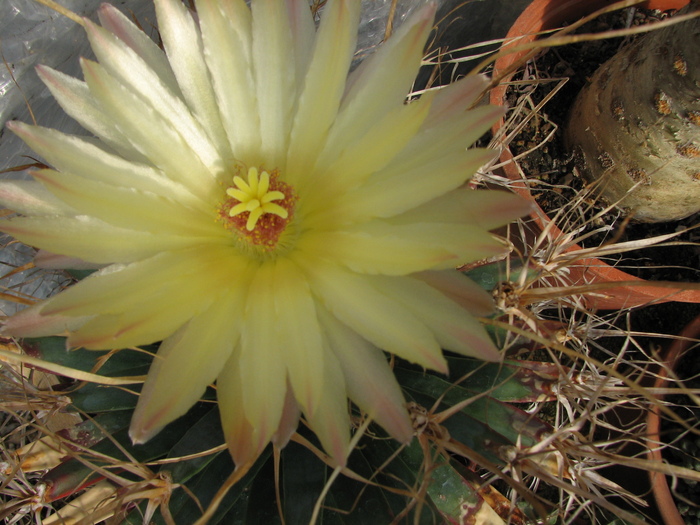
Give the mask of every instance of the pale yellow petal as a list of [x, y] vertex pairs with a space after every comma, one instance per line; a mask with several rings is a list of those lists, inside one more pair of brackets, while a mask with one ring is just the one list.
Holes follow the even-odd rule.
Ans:
[[197, 152], [193, 150], [187, 140], [172, 126], [172, 122], [164, 119], [156, 108], [144, 101], [120, 83], [98, 64], [82, 60], [83, 71], [91, 92], [107, 116], [126, 134], [133, 145], [168, 177], [184, 185], [194, 194], [206, 200], [211, 199], [215, 192], [221, 191], [215, 174], [203, 162]]
[[[192, 115], [189, 108], [183, 100], [177, 86], [168, 86], [134, 50], [108, 31], [86, 20], [85, 28], [93, 50], [103, 68], [125, 89], [140, 99], [148, 108], [149, 112], [157, 114], [158, 118], [179, 135], [189, 148], [211, 172], [215, 173], [224, 169], [222, 157], [216, 149], [200, 124]], [[140, 124], [147, 127], [147, 123], [140, 119]], [[94, 93], [94, 84], [91, 88]]]
[[220, 297], [227, 288], [221, 284], [246, 287], [247, 260], [237, 257], [230, 247], [198, 247], [174, 253], [162, 252], [147, 260], [124, 266], [113, 265], [93, 274], [55, 297], [45, 307], [44, 313], [51, 314], [95, 317], [70, 334], [68, 342], [72, 347], [81, 346], [97, 349], [117, 348], [151, 343], [166, 338], [192, 318], [200, 314]]
[[381, 293], [364, 278], [342, 268], [306, 255], [297, 257], [298, 264], [303, 267], [308, 276], [313, 291], [320, 301], [337, 319], [380, 348], [423, 366], [445, 372], [448, 368], [433, 334], [422, 322], [399, 303]]
[[161, 430], [165, 425], [184, 414], [201, 396], [208, 385], [213, 383], [238, 342], [244, 305], [245, 289], [234, 286], [213, 303], [210, 308], [190, 320], [185, 326], [162, 342], [150, 368], [131, 422], [130, 435], [134, 443], [143, 443]]
[[[46, 313], [74, 315], [120, 314], [145, 305], [154, 309], [169, 295], [191, 294], [193, 301], [200, 296], [214, 298], [220, 293], [223, 284], [228, 286], [238, 282], [244, 287], [248, 259], [238, 256], [232, 247], [202, 245], [175, 251], [161, 251], [150, 258], [126, 265], [113, 265], [89, 276], [54, 297]], [[191, 309], [190, 301], [181, 302], [177, 301], [175, 305], [185, 310]]]
[[280, 337], [277, 331], [277, 322], [276, 297], [279, 292], [275, 287], [275, 268], [273, 263], [269, 262], [261, 265], [257, 270], [251, 282], [244, 317], [241, 339], [241, 351], [237, 371], [240, 377], [242, 401], [247, 419], [252, 429], [252, 447], [256, 450], [262, 450], [277, 430], [283, 411], [287, 387], [287, 366], [284, 357], [285, 347], [280, 345]]
[[338, 361], [329, 348], [327, 348], [322, 363], [321, 375], [323, 382], [323, 393], [314, 412], [304, 414], [310, 426], [319, 439], [324, 449], [335, 461], [338, 465], [345, 466], [349, 452], [350, 432], [350, 420], [344, 376]]
[[252, 61], [260, 126], [261, 152], [266, 164], [285, 170], [284, 164], [291, 126], [293, 105], [299, 89], [295, 75], [292, 34], [289, 25], [287, 9], [283, 0], [257, 0], [251, 4], [252, 16]]
[[409, 143], [401, 154], [396, 157], [395, 162], [388, 168], [397, 172], [405, 170], [413, 166], [425, 164], [441, 157], [449, 156], [464, 150], [489, 131], [491, 127], [505, 112], [504, 108], [496, 106], [481, 106], [467, 112], [459, 111], [444, 116], [437, 124], [431, 120], [430, 115], [424, 122], [424, 126]]
[[194, 238], [210, 237], [223, 239], [226, 231], [212, 219], [211, 209], [204, 211], [191, 208], [183, 203], [170, 198], [132, 188], [120, 187], [89, 180], [65, 172], [61, 173], [51, 170], [41, 170], [33, 173], [34, 177], [43, 183], [55, 196], [74, 208], [81, 214], [86, 214], [104, 221], [114, 226], [158, 234], [190, 236]]
[[157, 0], [155, 4], [159, 25], [159, 32], [167, 55], [184, 98], [223, 158], [225, 165], [230, 164], [233, 158], [227, 136], [223, 126], [210, 75], [206, 65], [201, 34], [189, 11], [180, 0]]
[[345, 82], [355, 48], [361, 3], [354, 0], [338, 0], [328, 4], [324, 13], [316, 39], [311, 60], [298, 101], [298, 106], [294, 118], [287, 160], [287, 173], [290, 183], [303, 186], [315, 164], [318, 151], [335, 119], [345, 87]]
[[16, 337], [41, 337], [54, 335], [77, 329], [88, 320], [91, 316], [77, 317], [73, 316], [51, 315], [43, 313], [43, 309], [52, 299], [47, 300], [20, 311], [4, 321], [0, 332], [4, 335]]
[[403, 104], [419, 69], [426, 40], [431, 29], [436, 7], [435, 4], [428, 4], [403, 23], [399, 29], [372, 55], [363, 62], [353, 75], [324, 148], [319, 155], [319, 166], [327, 165], [338, 156], [348, 142], [354, 142], [388, 112]]
[[252, 71], [251, 42], [251, 13], [243, 0], [233, 0], [222, 2], [207, 0], [197, 0], [196, 4], [202, 36], [205, 60], [211, 76], [217, 103], [228, 138], [231, 149], [235, 157], [251, 165], [258, 165], [264, 161], [260, 154], [260, 121], [258, 116], [255, 84]]
[[332, 162], [329, 166], [317, 166], [311, 176], [310, 185], [305, 193], [304, 212], [310, 214], [318, 209], [321, 215], [320, 222], [326, 222], [326, 217], [338, 212], [336, 206], [328, 206], [335, 198], [359, 187], [369, 179], [371, 175], [385, 167], [402, 150], [419, 129], [429, 110], [432, 97], [428, 95], [417, 101], [407, 105], [401, 105], [381, 119], [354, 142], [348, 143], [344, 150]]
[[366, 184], [339, 197], [335, 209], [338, 216], [352, 222], [378, 217], [385, 218], [400, 214], [440, 196], [459, 187], [471, 177], [477, 169], [494, 158], [496, 152], [482, 149], [462, 150], [443, 157], [436, 157], [425, 163], [392, 165], [368, 180]]
[[275, 265], [273, 287], [275, 295], [274, 300], [275, 324], [274, 333], [269, 335], [277, 339], [274, 345], [278, 350], [280, 359], [286, 363], [289, 376], [289, 381], [296, 398], [307, 417], [315, 413], [322, 398], [325, 394], [323, 377], [325, 353], [322, 346], [321, 331], [317, 318], [315, 306], [307, 279], [294, 262], [280, 257]]
[[451, 269], [442, 271], [426, 271], [411, 275], [414, 278], [423, 281], [459, 305], [473, 315], [485, 317], [494, 313], [495, 306], [493, 296], [478, 285], [464, 274], [456, 270]]
[[494, 345], [483, 326], [464, 309], [431, 286], [419, 280], [408, 277], [398, 278], [379, 276], [367, 276], [370, 281], [380, 292], [402, 304], [427, 326], [431, 328], [437, 340], [443, 348], [465, 355], [491, 361], [496, 361], [500, 359], [500, 354]]
[[115, 227], [95, 218], [86, 216], [68, 217], [48, 216], [46, 217], [26, 217], [11, 219], [0, 223], [0, 231], [11, 234], [17, 239], [29, 245], [59, 254], [77, 258], [97, 264], [125, 263], [145, 258], [164, 251], [191, 246], [195, 241], [211, 242], [211, 240], [193, 238], [180, 235], [159, 235]]
[[66, 113], [112, 148], [126, 159], [143, 163], [147, 158], [134, 147], [127, 137], [104, 113], [99, 104], [92, 95], [86, 83], [52, 69], [47, 66], [39, 65], [36, 70], [39, 77], [49, 89], [53, 96]]
[[515, 194], [496, 190], [478, 191], [462, 187], [434, 199], [404, 213], [391, 218], [392, 224], [404, 224], [422, 222], [465, 224], [475, 225], [486, 230], [491, 230], [507, 224], [522, 216], [529, 214], [532, 210], [532, 203]]
[[0, 182], [0, 205], [4, 206], [14, 211], [25, 215], [44, 216], [58, 215], [65, 216], [75, 216], [76, 210], [50, 193], [43, 185], [35, 181], [17, 180], [19, 181], [4, 181]]
[[7, 126], [34, 150], [45, 158], [47, 162], [60, 171], [66, 171], [84, 178], [153, 193], [176, 199], [184, 204], [202, 209], [211, 210], [211, 203], [202, 201], [183, 185], [166, 177], [158, 170], [150, 166], [126, 160], [121, 156], [105, 150], [99, 142], [88, 138], [64, 134], [56, 130], [14, 122]]
[[458, 114], [463, 118], [468, 119], [469, 117], [463, 113], [478, 101], [478, 98], [483, 95], [491, 80], [486, 75], [469, 75], [437, 91], [434, 101], [431, 107], [431, 111], [425, 123], [425, 127], [427, 128], [439, 125]]
[[[286, 0], [285, 4], [288, 14], [288, 23], [291, 34], [295, 68], [295, 78], [302, 80], [307, 72], [313, 54], [316, 37], [316, 29], [312, 13], [307, 0]], [[331, 5], [327, 5], [324, 14], [324, 19], [331, 10]]]
[[105, 266], [87, 262], [77, 258], [60, 255], [49, 252], [45, 250], [39, 250], [34, 257], [34, 263], [36, 267], [47, 269], [74, 269], [78, 270], [95, 269], [100, 269]]
[[244, 404], [243, 389], [240, 366], [240, 357], [241, 349], [240, 344], [235, 347], [233, 352], [223, 367], [217, 379], [217, 397], [222, 425], [229, 451], [237, 467], [253, 463], [268, 444], [258, 439], [256, 430], [248, 420], [246, 408]]
[[309, 232], [299, 240], [299, 249], [316, 256], [335, 259], [354, 271], [361, 273], [395, 275], [402, 275], [432, 269], [454, 268], [464, 263], [500, 254], [505, 250], [489, 233], [478, 227], [456, 224], [436, 224], [422, 223], [393, 225], [380, 220], [356, 226], [354, 229]]
[[271, 439], [272, 443], [279, 448], [283, 448], [288, 443], [298, 426], [301, 413], [299, 406], [294, 395], [294, 392], [288, 382], [287, 392], [285, 397], [285, 401], [279, 425], [277, 430], [273, 435]]
[[[112, 33], [133, 50], [147, 65], [175, 93], [179, 92], [178, 83], [168, 62], [163, 52], [151, 38], [131, 20], [111, 4], [103, 3], [97, 11], [98, 17], [101, 25]], [[165, 17], [158, 16], [159, 23], [158, 28], [160, 36], [163, 37], [164, 27], [170, 21]]]
[[341, 323], [324, 309], [319, 309], [319, 315], [322, 320], [325, 334], [333, 353], [341, 365], [349, 397], [370, 417], [379, 424], [393, 437], [399, 441], [406, 442], [410, 440], [413, 434], [413, 428], [405, 405], [405, 401], [398, 384], [388, 364], [384, 353], [361, 337], [357, 333]]

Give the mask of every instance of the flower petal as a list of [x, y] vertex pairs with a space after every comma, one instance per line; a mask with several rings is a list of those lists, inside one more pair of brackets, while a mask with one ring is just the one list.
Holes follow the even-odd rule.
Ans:
[[[245, 287], [233, 287], [207, 310], [194, 317], [178, 331], [163, 341], [150, 368], [131, 422], [130, 437], [134, 443], [144, 443], [161, 430], [165, 425], [184, 414], [202, 395], [209, 384], [213, 383], [231, 354], [240, 336], [245, 295]], [[193, 359], [192, 350], [198, 349], [197, 358]]]
[[304, 255], [296, 258], [299, 265], [303, 267], [309, 278], [313, 292], [336, 318], [378, 347], [426, 367], [445, 372], [447, 367], [439, 346], [430, 330], [401, 304], [382, 294], [365, 279], [339, 267], [318, 259]]
[[446, 270], [442, 271], [426, 271], [411, 275], [414, 278], [423, 281], [459, 305], [473, 315], [482, 316], [487, 316], [493, 314], [495, 306], [492, 295], [478, 285], [465, 275], [458, 271], [454, 270]]
[[317, 319], [315, 306], [307, 280], [299, 268], [290, 260], [279, 258], [275, 264], [273, 285], [275, 292], [270, 310], [275, 312], [275, 329], [271, 337], [275, 337], [274, 347], [283, 351], [279, 359], [286, 362], [290, 383], [296, 398], [307, 417], [315, 413], [322, 398], [325, 394], [323, 373], [325, 357], [321, 337], [321, 330]]
[[291, 127], [293, 104], [299, 90], [298, 82], [295, 77], [295, 68], [292, 35], [290, 30], [287, 9], [283, 0], [257, 0], [251, 4], [252, 18], [252, 59], [260, 125], [261, 153], [267, 164], [280, 168], [285, 160]]
[[403, 104], [420, 66], [425, 42], [431, 29], [436, 7], [433, 2], [420, 10], [402, 25], [375, 53], [365, 60], [353, 74], [325, 146], [319, 156], [318, 166], [329, 165], [339, 154], [347, 143], [355, 141], [388, 112]]
[[126, 136], [102, 110], [99, 103], [95, 100], [86, 83], [45, 66], [41, 65], [36, 68], [38, 75], [50, 91], [53, 96], [66, 113], [80, 123], [82, 127], [91, 132], [124, 157], [125, 159], [143, 163], [146, 159], [132, 144]]
[[298, 101], [298, 107], [294, 118], [287, 160], [287, 173], [290, 183], [299, 186], [309, 174], [315, 165], [319, 144], [323, 144], [327, 134], [335, 119], [345, 87], [345, 82], [355, 49], [361, 4], [355, 0], [339, 0], [328, 4], [324, 13], [316, 39], [313, 54]]
[[197, 0], [196, 5], [199, 18], [206, 63], [210, 72], [216, 97], [216, 104], [219, 109], [224, 127], [227, 132], [230, 147], [235, 157], [249, 165], [261, 165], [265, 160], [260, 155], [260, 122], [257, 112], [258, 108], [255, 85], [252, 73], [251, 40], [251, 12], [243, 0], [231, 0], [224, 2], [217, 2], [209, 0]]
[[425, 203], [402, 214], [391, 218], [391, 224], [404, 224], [420, 222], [431, 222], [475, 225], [484, 230], [493, 230], [527, 214], [532, 211], [532, 204], [516, 194], [494, 190], [473, 190], [466, 188], [459, 188], [435, 199]]
[[[211, 172], [215, 173], [224, 169], [222, 158], [197, 120], [194, 119], [188, 107], [180, 97], [179, 91], [175, 92], [151, 69], [135, 51], [110, 32], [86, 20], [85, 28], [93, 50], [100, 62], [100, 66], [112, 77], [118, 81], [122, 91], [126, 90], [141, 99], [150, 114], [154, 114], [184, 141], [189, 148]], [[143, 126], [149, 126], [142, 118], [135, 120]], [[87, 74], [86, 79], [94, 93], [96, 84], [90, 85]], [[129, 102], [128, 98], [121, 102]], [[137, 116], [132, 112], [132, 118]], [[103, 80], [108, 77], [102, 76]]]
[[466, 311], [457, 304], [435, 289], [420, 280], [409, 278], [396, 278], [380, 276], [367, 277], [379, 292], [401, 303], [422, 322], [431, 328], [437, 340], [443, 348], [464, 355], [490, 361], [498, 361], [501, 356], [482, 325]]
[[34, 257], [34, 263], [36, 267], [46, 269], [72, 269], [76, 270], [99, 269], [103, 267], [103, 265], [98, 265], [81, 260], [81, 259], [69, 257], [52, 253], [44, 250], [39, 250]]
[[241, 378], [240, 359], [241, 348], [240, 344], [235, 347], [233, 352], [223, 367], [217, 379], [217, 397], [222, 425], [229, 451], [238, 469], [242, 465], [252, 464], [268, 444], [260, 439], [257, 431], [249, 421], [243, 395], [243, 387]]
[[472, 149], [458, 152], [442, 157], [436, 157], [424, 164], [393, 164], [371, 178], [362, 186], [338, 197], [335, 209], [338, 216], [352, 222], [378, 217], [385, 218], [400, 214], [457, 188], [473, 175], [477, 169], [494, 158], [495, 152], [482, 149]]
[[25, 215], [42, 216], [56, 215], [67, 216], [72, 216], [76, 214], [76, 210], [57, 198], [42, 185], [34, 181], [17, 180], [19, 181], [4, 181], [0, 182], [0, 205], [5, 206], [14, 211]]
[[190, 246], [196, 239], [180, 235], [157, 235], [115, 227], [95, 218], [86, 216], [68, 217], [52, 216], [50, 217], [22, 217], [0, 222], [0, 231], [10, 234], [26, 244], [60, 254], [81, 259], [85, 261], [97, 264], [126, 263], [141, 259], [160, 252]]
[[413, 428], [405, 406], [405, 400], [383, 353], [348, 327], [341, 323], [324, 309], [319, 309], [325, 333], [333, 353], [340, 363], [343, 373], [349, 397], [365, 412], [388, 432], [393, 437], [401, 442], [408, 442], [413, 435]]
[[289, 441], [297, 428], [301, 414], [300, 409], [291, 386], [288, 386], [282, 414], [278, 428], [271, 438], [272, 443], [279, 448], [283, 448]]
[[329, 208], [328, 203], [336, 199], [338, 195], [342, 195], [364, 183], [371, 175], [385, 167], [406, 145], [419, 129], [429, 110], [432, 96], [427, 95], [419, 100], [406, 105], [402, 105], [382, 118], [362, 136], [352, 143], [348, 144], [331, 165], [316, 169], [311, 176], [316, 181], [304, 195], [305, 213], [312, 213], [316, 208], [326, 212], [327, 216], [318, 219], [324, 224], [333, 215], [341, 216], [335, 206]]
[[169, 60], [185, 100], [217, 148], [226, 166], [233, 161], [233, 157], [217, 104], [209, 72], [206, 65], [201, 34], [198, 27], [183, 3], [178, 0], [157, 0], [155, 4], [161, 38]]
[[251, 442], [252, 450], [262, 450], [277, 430], [283, 412], [287, 388], [287, 365], [277, 329], [277, 314], [275, 300], [275, 268], [272, 262], [263, 263], [257, 270], [250, 285], [241, 338], [241, 350], [237, 371], [246, 418], [252, 429]]
[[438, 90], [431, 108], [431, 111], [425, 123], [425, 127], [428, 128], [439, 125], [448, 119], [454, 118], [455, 114], [463, 113], [460, 115], [464, 120], [469, 117], [462, 112], [468, 109], [477, 102], [478, 98], [485, 92], [490, 82], [489, 78], [484, 75], [469, 75]]
[[211, 209], [206, 213], [200, 210], [195, 210], [173, 199], [131, 188], [119, 187], [96, 181], [91, 181], [65, 172], [61, 173], [51, 170], [41, 170], [33, 173], [34, 177], [43, 183], [54, 195], [74, 208], [81, 214], [89, 215], [117, 227], [129, 228], [138, 231], [145, 231], [157, 234], [176, 235], [180, 234], [195, 237], [227, 238], [227, 232], [212, 219]]
[[417, 166], [431, 162], [438, 158], [449, 156], [462, 151], [471, 145], [488, 131], [491, 127], [504, 113], [504, 108], [495, 106], [481, 106], [467, 112], [456, 112], [448, 116], [447, 115], [437, 124], [428, 116], [423, 127], [408, 144], [403, 152], [396, 157], [396, 162], [387, 168], [396, 172], [404, 171], [413, 166]]
[[341, 466], [345, 466], [349, 454], [350, 430], [350, 422], [344, 376], [339, 363], [330, 349], [326, 347], [326, 354], [322, 361], [323, 368], [321, 375], [323, 382], [323, 394], [313, 412], [309, 414], [305, 413], [305, 417], [308, 421], [310, 426], [321, 442], [325, 451]]
[[[316, 29], [312, 13], [309, 5], [306, 0], [285, 0], [285, 4], [287, 11], [287, 21], [291, 34], [292, 42], [290, 47], [294, 55], [295, 73], [295, 77], [301, 81], [306, 76], [308, 69], [314, 50], [314, 44], [316, 40]], [[329, 4], [324, 12], [324, 19], [331, 11], [331, 5]]]
[[80, 317], [56, 315], [48, 315], [43, 312], [44, 307], [52, 300], [48, 299], [42, 302], [20, 311], [4, 321], [0, 333], [11, 336], [18, 337], [41, 337], [60, 334], [76, 329], [87, 321], [91, 316]]
[[[112, 4], [103, 3], [97, 12], [101, 25], [117, 37], [136, 53], [159, 78], [174, 92], [178, 93], [178, 84], [167, 59], [158, 45]], [[170, 21], [166, 18], [158, 16], [159, 25], [158, 30], [162, 37], [164, 31], [164, 27]]]
[[112, 185], [131, 188], [177, 199], [184, 204], [210, 210], [211, 204], [195, 197], [186, 187], [165, 177], [160, 171], [150, 166], [129, 161], [102, 148], [100, 144], [88, 138], [67, 135], [55, 130], [36, 126], [32, 126], [19, 122], [8, 123], [8, 127], [59, 171], [64, 171], [92, 180], [105, 182]]
[[45, 311], [50, 314], [84, 315], [107, 314], [119, 314], [147, 304], [157, 310], [156, 305], [162, 302], [167, 295], [190, 294], [193, 300], [175, 305], [185, 310], [191, 310], [190, 303], [199, 300], [199, 296], [213, 298], [217, 297], [223, 287], [231, 286], [246, 275], [247, 259], [238, 255], [233, 248], [224, 246], [196, 246], [176, 251], [162, 251], [147, 259], [126, 265], [113, 265], [91, 275], [55, 296]]
[[83, 72], [91, 91], [105, 113], [128, 136], [134, 147], [139, 149], [154, 165], [162, 170], [164, 174], [187, 187], [193, 193], [206, 200], [211, 200], [214, 193], [220, 191], [216, 176], [193, 149], [178, 131], [178, 126], [172, 127], [172, 119], [164, 120], [158, 110], [135, 95], [97, 64], [82, 59]]
[[494, 256], [503, 252], [504, 248], [489, 233], [478, 227], [460, 224], [437, 224], [423, 223], [394, 225], [380, 221], [373, 221], [351, 229], [322, 232], [309, 232], [298, 242], [299, 249], [317, 256], [337, 259], [353, 271], [360, 273], [394, 275], [402, 275], [432, 269], [454, 268], [467, 262]]

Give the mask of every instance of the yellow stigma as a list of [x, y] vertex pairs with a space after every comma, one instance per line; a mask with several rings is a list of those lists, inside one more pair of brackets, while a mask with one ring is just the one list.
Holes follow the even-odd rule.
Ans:
[[253, 231], [259, 219], [265, 214], [274, 214], [286, 220], [289, 211], [272, 201], [285, 200], [285, 195], [280, 191], [268, 191], [270, 187], [270, 174], [266, 171], [258, 172], [257, 167], [250, 167], [248, 171], [248, 182], [244, 181], [240, 176], [233, 177], [234, 186], [227, 189], [226, 194], [240, 202], [230, 209], [229, 216], [233, 217], [248, 211], [249, 215], [246, 225], [247, 231]]

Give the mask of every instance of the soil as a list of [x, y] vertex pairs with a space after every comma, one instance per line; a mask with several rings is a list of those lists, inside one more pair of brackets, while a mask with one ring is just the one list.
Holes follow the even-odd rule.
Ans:
[[[523, 75], [540, 80], [537, 85], [530, 83], [510, 88], [507, 94], [508, 106], [515, 106], [523, 96], [529, 96], [536, 105], [559, 86], [559, 90], [547, 103], [538, 117], [532, 119], [511, 144], [511, 150], [515, 156], [539, 146], [518, 162], [528, 178], [538, 180], [532, 191], [539, 205], [551, 216], [563, 207], [571, 207], [578, 196], [577, 213], [571, 214], [578, 223], [558, 224], [563, 230], [569, 231], [587, 222], [600, 231], [580, 243], [585, 247], [595, 247], [607, 243], [644, 239], [681, 231], [699, 225], [700, 214], [695, 214], [681, 221], [655, 224], [627, 222], [617, 209], [594, 218], [606, 205], [596, 200], [591, 190], [581, 204], [581, 195], [586, 193], [586, 183], [579, 175], [571, 154], [565, 148], [562, 137], [569, 110], [577, 94], [599, 66], [612, 56], [633, 37], [585, 42], [551, 49], [528, 66]], [[677, 236], [671, 246], [662, 246], [630, 252], [607, 261], [642, 279], [684, 282], [700, 282], [700, 227]], [[606, 15], [582, 27], [578, 33], [596, 33], [611, 29], [620, 29], [632, 25], [638, 25], [664, 18], [669, 14], [632, 8]], [[563, 78], [568, 80], [561, 86]], [[552, 132], [551, 139], [545, 142]]]

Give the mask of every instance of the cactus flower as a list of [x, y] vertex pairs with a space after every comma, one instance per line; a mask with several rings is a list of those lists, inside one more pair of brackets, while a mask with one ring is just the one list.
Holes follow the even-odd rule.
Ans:
[[39, 263], [56, 268], [97, 267], [91, 276], [6, 320], [4, 333], [16, 336], [66, 335], [68, 348], [117, 349], [162, 341], [146, 379], [129, 431], [134, 442], [143, 443], [185, 412], [215, 383], [223, 427], [231, 453], [238, 466], [254, 460], [270, 441], [284, 447], [302, 416], [337, 463], [345, 463], [350, 440], [348, 398], [398, 440], [409, 441], [413, 431], [404, 400], [384, 352], [437, 371], [447, 371], [442, 349], [493, 361], [500, 356], [475, 316], [490, 312], [492, 299], [454, 267], [498, 254], [505, 249], [488, 231], [528, 212], [525, 204], [509, 193], [467, 190], [463, 183], [495, 154], [490, 150], [466, 148], [502, 114], [498, 107], [470, 108], [487, 83], [475, 75], [407, 102], [433, 22], [436, 6], [431, 2], [408, 19], [381, 47], [351, 73], [361, 3], [355, 0], [329, 1], [317, 29], [305, 0], [218, 0], [197, 0], [195, 16], [178, 0], [155, 0], [162, 49], [114, 7], [105, 4], [99, 11], [100, 25], [84, 21], [97, 62], [82, 59], [83, 81], [42, 66], [37, 71], [63, 109], [90, 133], [85, 137], [16, 122], [7, 124], [52, 167], [31, 172], [33, 180], [7, 181], [0, 184], [0, 202], [18, 214], [1, 223], [0, 229], [37, 248]]

